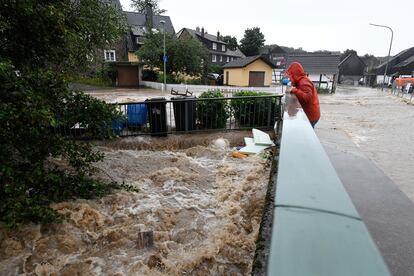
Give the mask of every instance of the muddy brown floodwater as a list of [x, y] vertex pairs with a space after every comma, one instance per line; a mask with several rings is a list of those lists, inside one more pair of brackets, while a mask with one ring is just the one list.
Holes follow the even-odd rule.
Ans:
[[338, 141], [332, 140], [325, 135], [334, 130], [344, 132], [361, 151], [366, 156], [370, 159], [389, 176], [410, 199], [414, 202], [414, 169], [413, 165], [414, 155], [414, 104], [407, 104], [407, 100], [379, 90], [360, 87], [339, 87], [335, 95], [326, 95], [320, 97], [322, 115], [315, 131], [320, 135], [324, 134], [324, 141], [344, 151], [344, 145], [338, 145]]
[[[231, 158], [229, 146], [224, 151], [213, 146], [198, 146], [176, 151], [158, 151], [119, 149], [108, 146], [99, 148], [106, 154], [105, 160], [97, 165], [100, 177], [109, 180], [124, 181], [139, 188], [140, 193], [121, 192], [96, 200], [80, 200], [55, 204], [53, 208], [67, 217], [66, 222], [52, 225], [28, 225], [12, 231], [1, 230], [0, 275], [30, 275], [246, 275], [250, 274], [270, 170], [266, 160], [260, 156], [237, 159]], [[153, 243], [140, 241], [140, 236], [153, 237]]]

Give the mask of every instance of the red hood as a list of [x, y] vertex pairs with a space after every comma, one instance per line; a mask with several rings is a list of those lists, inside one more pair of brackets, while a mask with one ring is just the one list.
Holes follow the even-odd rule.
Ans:
[[288, 75], [293, 84], [296, 84], [299, 80], [305, 76], [306, 76], [305, 72], [301, 64], [297, 62], [293, 62], [289, 67], [286, 72], [286, 75]]

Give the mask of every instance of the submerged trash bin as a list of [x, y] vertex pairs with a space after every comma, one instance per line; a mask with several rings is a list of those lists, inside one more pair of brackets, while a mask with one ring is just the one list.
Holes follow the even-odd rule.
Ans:
[[127, 123], [128, 127], [137, 128], [142, 126], [146, 124], [147, 122], [147, 115], [148, 117], [147, 109], [147, 105], [142, 103], [143, 104], [128, 104], [127, 107]]
[[171, 98], [173, 105], [176, 130], [177, 131], [190, 131], [196, 129], [196, 105], [195, 96], [189, 97], [182, 97], [175, 97]]
[[151, 98], [153, 99], [148, 99], [145, 101], [147, 105], [149, 124], [150, 122], [151, 135], [154, 136], [167, 136], [167, 126], [166, 99], [164, 98]]
[[115, 135], [119, 136], [122, 132], [124, 130], [125, 124], [124, 120], [117, 118], [112, 120], [112, 130]]

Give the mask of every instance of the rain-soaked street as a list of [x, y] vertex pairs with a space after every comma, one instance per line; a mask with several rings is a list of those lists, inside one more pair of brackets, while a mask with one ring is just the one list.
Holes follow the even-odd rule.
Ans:
[[338, 89], [338, 94], [321, 96], [322, 119], [316, 130], [316, 132], [341, 180], [389, 268], [392, 274], [397, 276], [414, 275], [414, 242], [412, 238], [414, 234], [414, 191], [413, 180], [414, 172], [412, 164], [414, 150], [411, 142], [414, 138], [414, 134], [412, 121], [414, 116], [414, 106], [405, 102], [400, 98], [377, 90], [365, 88], [345, 87]]
[[408, 104], [397, 96], [375, 89], [356, 87], [339, 87], [336, 94], [320, 96], [322, 117], [316, 128], [318, 136], [323, 136], [322, 142], [345, 151], [350, 149], [333, 137], [329, 138], [331, 132], [340, 132], [346, 134], [362, 153], [376, 164], [386, 175], [390, 177], [409, 198], [414, 201], [414, 167], [413, 163], [414, 157], [414, 104]]

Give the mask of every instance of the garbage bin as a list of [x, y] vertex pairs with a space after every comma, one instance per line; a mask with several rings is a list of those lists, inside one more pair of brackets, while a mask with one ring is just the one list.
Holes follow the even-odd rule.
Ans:
[[112, 120], [112, 130], [115, 135], [119, 136], [122, 132], [124, 129], [125, 125], [123, 120], [118, 118]]
[[167, 126], [166, 99], [164, 98], [151, 98], [153, 99], [148, 99], [145, 101], [147, 105], [148, 115], [150, 125], [151, 133], [152, 136], [167, 136]]
[[171, 98], [173, 105], [176, 130], [177, 131], [190, 131], [196, 129], [196, 105], [195, 96], [190, 97], [186, 97], [182, 96], [183, 97], [177, 97]]
[[128, 127], [133, 128], [138, 128], [146, 124], [147, 122], [147, 108], [146, 104], [141, 103], [143, 104], [128, 104], [127, 107], [127, 123]]

